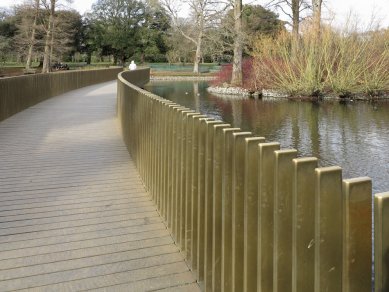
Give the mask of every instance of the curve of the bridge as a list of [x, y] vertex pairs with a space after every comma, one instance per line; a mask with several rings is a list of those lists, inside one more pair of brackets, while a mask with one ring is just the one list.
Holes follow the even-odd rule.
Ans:
[[73, 91], [38, 104], [0, 123], [0, 291], [18, 290], [39, 291], [81, 291], [85, 290], [120, 291], [198, 291], [198, 286], [169, 234], [153, 203], [145, 191], [134, 165], [121, 138], [115, 115], [116, 93], [116, 82], [109, 82]]

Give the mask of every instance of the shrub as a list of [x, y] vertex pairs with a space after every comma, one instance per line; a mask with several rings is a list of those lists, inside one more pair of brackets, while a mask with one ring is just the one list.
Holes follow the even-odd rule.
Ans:
[[[253, 58], [244, 58], [242, 63], [243, 83], [243, 88], [254, 91], [256, 88], [256, 79], [254, 74], [253, 65]], [[221, 86], [225, 83], [229, 84], [231, 80], [232, 74], [232, 64], [224, 64], [226, 65], [222, 65], [222, 67], [219, 72], [215, 75], [215, 79], [212, 81], [212, 85], [215, 86]]]
[[219, 86], [224, 84], [225, 83], [230, 83], [232, 74], [232, 64], [224, 64], [220, 67], [222, 68], [215, 74], [215, 78], [212, 82], [212, 86]]
[[289, 32], [281, 32], [275, 39], [267, 37], [259, 38], [255, 43], [253, 55], [254, 59], [254, 74], [257, 87], [269, 89], [274, 89], [286, 92], [292, 95], [304, 95], [313, 96], [331, 92], [343, 97], [357, 93], [363, 93], [371, 95], [375, 95], [389, 90], [389, 77], [388, 73], [389, 63], [389, 35], [388, 30], [371, 32], [363, 34], [347, 30], [337, 31], [329, 26], [323, 26], [320, 36], [310, 25], [303, 27], [300, 40], [296, 45]]

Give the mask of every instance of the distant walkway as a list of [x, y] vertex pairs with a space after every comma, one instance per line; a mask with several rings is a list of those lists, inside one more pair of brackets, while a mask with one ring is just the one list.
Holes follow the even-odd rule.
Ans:
[[199, 291], [195, 281], [157, 212], [155, 206], [146, 193], [133, 163], [121, 138], [115, 117], [116, 107], [116, 81], [87, 87], [48, 100], [24, 111], [0, 123], [0, 291], [24, 290], [33, 291], [159, 291]]

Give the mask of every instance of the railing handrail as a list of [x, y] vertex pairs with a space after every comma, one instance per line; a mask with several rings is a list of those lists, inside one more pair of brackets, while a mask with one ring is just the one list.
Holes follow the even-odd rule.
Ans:
[[19, 112], [44, 100], [63, 93], [86, 86], [117, 79], [117, 74], [124, 69], [120, 67], [114, 67], [116, 68], [85, 70], [76, 70], [48, 73], [28, 75], [5, 78], [0, 78], [0, 121], [4, 120]]
[[[318, 168], [318, 160], [314, 158], [297, 158], [297, 151], [293, 149], [280, 149], [280, 143], [266, 143], [262, 137], [256, 137], [222, 122], [212, 119], [138, 88], [149, 80], [147, 68], [119, 74], [118, 91], [118, 112], [121, 122], [124, 139], [146, 186], [173, 236], [204, 291], [332, 291], [372, 291], [372, 186], [370, 178], [342, 179], [342, 171], [339, 166]], [[388, 286], [388, 264], [382, 259], [389, 251], [389, 230], [385, 225], [389, 218], [389, 193], [375, 196], [375, 292], [383, 292]], [[131, 84], [132, 78], [136, 79], [137, 86]]]

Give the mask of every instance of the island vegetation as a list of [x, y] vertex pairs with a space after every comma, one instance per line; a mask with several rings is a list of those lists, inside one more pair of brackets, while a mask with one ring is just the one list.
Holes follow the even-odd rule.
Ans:
[[[242, 5], [242, 0], [183, 0], [97, 0], [89, 12], [81, 16], [77, 11], [70, 9], [67, 0], [30, 0], [21, 5], [15, 5], [12, 9], [0, 8], [0, 75], [12, 75], [16, 67], [23, 67], [25, 73], [43, 72], [101, 65], [115, 65], [124, 66], [133, 59], [138, 63], [193, 64], [193, 74], [201, 74], [201, 64], [214, 63], [222, 65], [213, 82], [213, 86], [244, 88], [251, 92], [259, 92], [263, 89], [270, 89], [292, 96], [320, 97], [326, 95], [345, 97], [360, 95], [372, 97], [387, 96], [389, 89], [389, 29], [373, 23], [369, 28], [362, 29], [351, 22], [343, 28], [336, 27], [327, 20], [322, 20], [322, 0], [303, 1], [299, 0], [270, 0], [263, 6], [254, 4]], [[291, 21], [281, 21], [277, 12], [287, 15]], [[188, 15], [183, 16], [184, 5]]]

